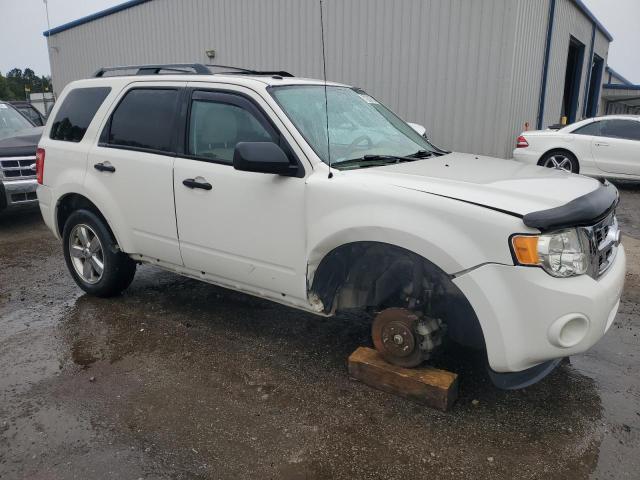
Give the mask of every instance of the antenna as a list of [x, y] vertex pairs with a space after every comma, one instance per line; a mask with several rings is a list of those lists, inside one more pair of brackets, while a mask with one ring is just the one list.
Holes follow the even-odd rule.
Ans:
[[330, 149], [329, 126], [328, 101], [327, 88], [326, 63], [325, 46], [324, 33], [323, 10], [323, 1], [319, 0], [320, 10], [321, 33], [322, 47], [323, 70], [324, 84], [325, 109], [326, 119], [327, 152], [328, 158], [329, 172], [328, 177], [330, 180], [333, 176], [331, 169], [331, 154]]

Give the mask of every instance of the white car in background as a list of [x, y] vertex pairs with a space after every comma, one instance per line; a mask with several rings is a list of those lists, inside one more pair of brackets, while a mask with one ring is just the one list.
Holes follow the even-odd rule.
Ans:
[[526, 131], [517, 138], [517, 146], [513, 153], [514, 159], [521, 162], [543, 166], [591, 176], [626, 179], [640, 179], [640, 116], [620, 115], [614, 115], [587, 119], [556, 130]]

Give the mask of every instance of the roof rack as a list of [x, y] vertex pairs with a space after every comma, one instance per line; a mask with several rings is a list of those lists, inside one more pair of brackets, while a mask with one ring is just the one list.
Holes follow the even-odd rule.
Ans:
[[194, 63], [190, 64], [184, 63], [166, 64], [136, 65], [106, 67], [102, 67], [94, 73], [93, 77], [103, 77], [106, 73], [130, 70], [136, 70], [135, 75], [158, 75], [164, 71], [179, 74], [211, 75], [215, 73], [211, 71], [210, 67], [225, 69], [230, 69], [231, 71], [217, 72], [223, 74], [252, 75], [265, 75], [285, 77], [294, 77], [291, 73], [284, 71], [264, 71], [254, 70], [231, 66], [215, 64], [204, 64]]
[[204, 64], [205, 68], [206, 67], [229, 68], [235, 71], [231, 72], [219, 72], [227, 74], [250, 75], [260, 75], [288, 77], [294, 77], [294, 75], [286, 71], [266, 70], [261, 70], [247, 69], [239, 67], [222, 65], [218, 64]]

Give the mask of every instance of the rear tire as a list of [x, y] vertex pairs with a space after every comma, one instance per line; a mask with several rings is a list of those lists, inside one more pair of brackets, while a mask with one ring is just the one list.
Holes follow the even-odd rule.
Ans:
[[538, 163], [539, 166], [543, 166], [549, 168], [553, 168], [568, 172], [569, 173], [579, 173], [579, 163], [577, 157], [569, 151], [563, 150], [553, 150], [548, 152], [542, 156]]
[[134, 261], [124, 253], [120, 251], [112, 234], [103, 220], [92, 211], [82, 209], [74, 212], [68, 217], [63, 230], [63, 250], [66, 264], [73, 278], [80, 288], [92, 295], [100, 297], [109, 297], [119, 294], [129, 286], [135, 276], [136, 266]]

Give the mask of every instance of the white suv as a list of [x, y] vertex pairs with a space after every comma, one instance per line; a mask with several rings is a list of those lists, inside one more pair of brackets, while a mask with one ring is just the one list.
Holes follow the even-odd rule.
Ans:
[[391, 362], [412, 368], [430, 356], [446, 339], [486, 349], [492, 380], [502, 388], [516, 388], [539, 380], [563, 357], [587, 350], [609, 330], [618, 309], [625, 272], [625, 257], [616, 220], [617, 190], [607, 182], [515, 162], [440, 150], [364, 91], [344, 85], [294, 77], [284, 72], [257, 72], [230, 68], [218, 73], [203, 65], [128, 66], [138, 75], [118, 76], [122, 69], [103, 69], [90, 79], [73, 82], [64, 89], [51, 115], [37, 152], [38, 197], [45, 222], [62, 242], [69, 273], [84, 291], [99, 296], [117, 295], [132, 282], [137, 263], [146, 263], [325, 316], [350, 309], [371, 312], [373, 344]]

